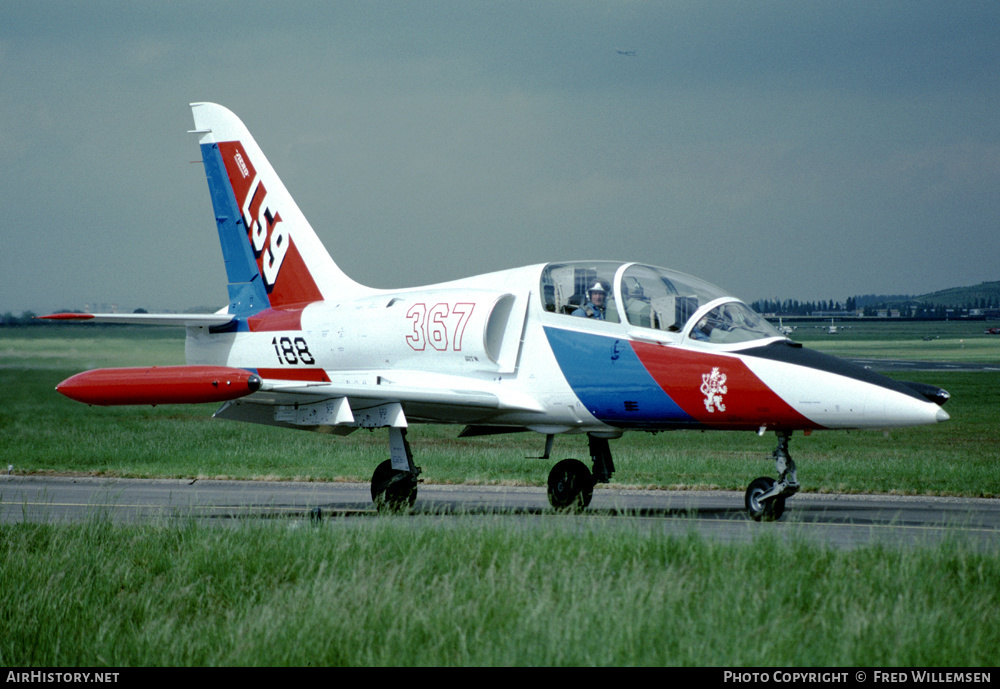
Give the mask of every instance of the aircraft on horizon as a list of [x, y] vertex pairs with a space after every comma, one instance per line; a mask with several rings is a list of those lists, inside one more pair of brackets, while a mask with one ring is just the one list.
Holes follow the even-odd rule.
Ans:
[[830, 326], [815, 326], [818, 328], [825, 329], [828, 334], [838, 334], [839, 331], [851, 328], [853, 326], [837, 326], [835, 323], [834, 318], [830, 318]]
[[355, 282], [336, 265], [241, 120], [220, 104], [196, 103], [191, 105], [226, 268], [230, 304], [214, 314], [52, 314], [52, 320], [185, 325], [187, 366], [96, 369], [70, 377], [55, 388], [68, 397], [92, 405], [223, 402], [214, 417], [340, 435], [362, 428], [388, 428], [389, 458], [374, 468], [371, 498], [379, 509], [401, 509], [414, 505], [420, 468], [416, 467], [405, 431], [412, 422], [463, 425], [462, 437], [532, 430], [546, 436], [544, 458], [549, 457], [556, 434], [588, 434], [592, 466], [571, 458], [557, 462], [548, 476], [548, 498], [555, 509], [584, 509], [597, 482], [609, 482], [615, 469], [609, 442], [629, 431], [663, 431], [676, 429], [774, 431], [779, 441], [774, 456], [778, 478], [760, 476], [745, 492], [746, 511], [755, 520], [777, 520], [800, 485], [788, 447], [792, 432], [825, 429], [878, 429], [945, 422], [948, 392], [931, 385], [896, 381], [790, 341], [744, 303], [696, 277], [646, 264], [603, 260], [574, 260], [517, 268], [413, 289], [374, 289]]
[[784, 335], [791, 335], [795, 330], [797, 326], [786, 326], [784, 325], [781, 317], [779, 317], [778, 331]]

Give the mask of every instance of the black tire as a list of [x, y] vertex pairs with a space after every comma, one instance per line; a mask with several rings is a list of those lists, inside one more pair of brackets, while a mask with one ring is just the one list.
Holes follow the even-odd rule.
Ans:
[[415, 476], [409, 472], [394, 470], [391, 464], [391, 460], [386, 460], [377, 466], [373, 474], [371, 485], [371, 493], [373, 502], [378, 512], [397, 513], [409, 509], [414, 505], [417, 494], [417, 481]]
[[594, 481], [590, 471], [579, 459], [565, 459], [557, 463], [550, 472], [548, 479], [548, 499], [554, 509], [578, 512], [583, 511], [590, 503], [593, 495]]
[[750, 484], [745, 493], [745, 503], [748, 514], [754, 521], [777, 521], [782, 516], [785, 506], [785, 497], [781, 495], [762, 501], [757, 498], [769, 491], [778, 482], [774, 479], [769, 477], [759, 477]]

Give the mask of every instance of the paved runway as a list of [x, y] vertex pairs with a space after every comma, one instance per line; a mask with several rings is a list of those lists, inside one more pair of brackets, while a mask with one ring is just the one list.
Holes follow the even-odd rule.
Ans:
[[[673, 491], [629, 490], [598, 486], [589, 510], [582, 515], [558, 515], [549, 508], [545, 488], [519, 487], [421, 485], [414, 511], [403, 518], [433, 528], [463, 519], [506, 519], [542, 528], [558, 519], [560, 524], [578, 524], [581, 528], [624, 529], [674, 534], [695, 532], [724, 542], [750, 540], [762, 533], [850, 548], [875, 542], [890, 545], [932, 545], [946, 539], [957, 539], [988, 550], [1000, 550], [1000, 500], [899, 496], [819, 495], [801, 493], [789, 499], [782, 521], [761, 525], [746, 518], [743, 493], [722, 491]], [[191, 518], [230, 525], [276, 520], [288, 523], [311, 521], [334, 528], [358, 519], [383, 518], [372, 509], [368, 484], [189, 480], [160, 480], [1, 476], [0, 481], [0, 519], [3, 523], [79, 521], [96, 515], [120, 522], [157, 520], [169, 522]]]
[[913, 371], [946, 371], [967, 372], [1000, 371], [1000, 364], [965, 362], [922, 361], [870, 358], [849, 358], [848, 360], [865, 368], [880, 372]]

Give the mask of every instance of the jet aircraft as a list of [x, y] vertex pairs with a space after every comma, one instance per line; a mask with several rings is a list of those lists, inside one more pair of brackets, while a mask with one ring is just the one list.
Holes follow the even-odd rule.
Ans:
[[556, 462], [548, 477], [548, 498], [555, 509], [585, 509], [597, 484], [610, 481], [615, 469], [609, 442], [629, 431], [740, 430], [777, 434], [776, 476], [752, 480], [744, 494], [746, 510], [753, 520], [777, 520], [800, 485], [788, 447], [792, 432], [826, 429], [878, 429], [945, 422], [948, 392], [931, 385], [898, 382], [791, 341], [740, 300], [696, 277], [639, 262], [575, 260], [528, 266], [413, 289], [374, 289], [355, 282], [335, 263], [241, 120], [220, 104], [196, 103], [191, 105], [226, 270], [229, 304], [214, 314], [52, 314], [52, 320], [185, 325], [186, 366], [91, 370], [70, 377], [55, 388], [68, 397], [92, 405], [223, 402], [215, 417], [342, 436], [362, 428], [388, 428], [389, 458], [373, 469], [371, 497], [379, 509], [405, 509], [415, 503], [419, 473], [405, 432], [414, 423], [457, 424], [463, 437], [531, 430], [545, 436], [546, 459], [558, 434], [587, 434], [591, 465], [573, 458]]

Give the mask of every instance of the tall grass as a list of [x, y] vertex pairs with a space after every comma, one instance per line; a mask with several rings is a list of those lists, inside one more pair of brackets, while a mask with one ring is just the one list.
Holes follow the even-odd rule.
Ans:
[[548, 517], [540, 524], [500, 517], [469, 517], [437, 522], [436, 517], [332, 521], [316, 526], [296, 522], [245, 523], [238, 530], [190, 523], [183, 526], [113, 526], [99, 518], [80, 525], [21, 524], [0, 526], [0, 629], [0, 664], [17, 666], [256, 665], [700, 665], [796, 666], [993, 665], [1000, 645], [1000, 560], [953, 543], [928, 550], [872, 547], [844, 551], [762, 535], [749, 544], [725, 545], [698, 536], [659, 536], [643, 530], [603, 529], [602, 518]]

